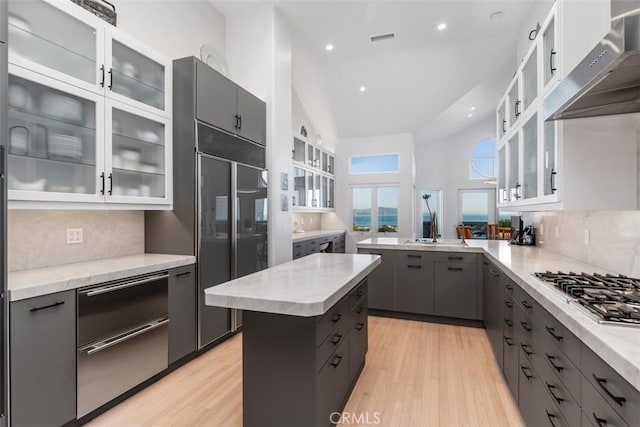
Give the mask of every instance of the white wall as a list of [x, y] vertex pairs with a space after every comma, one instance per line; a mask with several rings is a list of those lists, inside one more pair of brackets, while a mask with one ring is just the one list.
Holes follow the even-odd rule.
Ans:
[[299, 134], [302, 126], [304, 126], [308, 134], [307, 138], [313, 143], [317, 143], [316, 139], [317, 133], [316, 129], [308, 115], [295, 89], [292, 89], [292, 129], [295, 134]]
[[192, 55], [199, 58], [201, 44], [208, 43], [224, 55], [225, 51], [225, 17], [208, 0], [165, 0], [161, 1], [141, 0], [117, 0], [112, 2], [117, 6], [118, 18], [118, 27], [171, 59], [175, 59]]
[[[226, 4], [223, 9], [226, 16], [226, 53], [233, 80], [267, 103], [267, 167], [269, 171], [269, 266], [292, 260], [292, 232], [291, 205], [292, 184], [289, 191], [280, 191], [280, 173], [291, 173], [291, 134], [292, 130], [291, 69], [291, 38], [290, 27], [282, 15], [271, 5], [266, 4], [236, 5]], [[280, 210], [282, 194], [288, 198], [289, 211]], [[290, 184], [293, 178], [289, 175]]]
[[[370, 137], [343, 139], [338, 141], [336, 153], [336, 212], [322, 215], [322, 229], [347, 229], [347, 252], [355, 252], [355, 242], [370, 236], [359, 233], [352, 233], [352, 209], [351, 186], [366, 184], [397, 184], [399, 188], [398, 215], [398, 237], [411, 238], [413, 234], [413, 212], [415, 204], [413, 195], [414, 173], [414, 139], [411, 133], [398, 134]], [[399, 153], [400, 173], [349, 175], [349, 160], [351, 156]]]
[[[493, 113], [471, 126], [440, 140], [434, 141], [419, 139], [419, 135], [416, 136], [415, 146], [416, 180], [416, 191], [419, 195], [422, 189], [441, 189], [443, 196], [443, 217], [440, 222], [443, 238], [456, 238], [455, 226], [459, 221], [459, 189], [495, 189], [494, 185], [484, 184], [484, 180], [469, 180], [469, 169], [472, 151], [476, 144], [487, 137], [495, 136], [495, 123]], [[416, 235], [421, 235], [422, 229], [422, 209], [424, 202], [416, 203]], [[495, 207], [495, 199], [489, 203]]]

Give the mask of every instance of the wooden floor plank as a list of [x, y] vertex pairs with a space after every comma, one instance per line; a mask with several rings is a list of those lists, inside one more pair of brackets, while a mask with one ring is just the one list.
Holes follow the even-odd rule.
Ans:
[[[517, 407], [493, 357], [485, 331], [481, 329], [369, 316], [369, 350], [365, 367], [344, 412], [364, 416], [363, 420], [375, 421], [377, 412], [383, 426], [523, 426]], [[242, 335], [237, 335], [168, 375], [87, 424], [92, 427], [151, 426], [242, 426]]]

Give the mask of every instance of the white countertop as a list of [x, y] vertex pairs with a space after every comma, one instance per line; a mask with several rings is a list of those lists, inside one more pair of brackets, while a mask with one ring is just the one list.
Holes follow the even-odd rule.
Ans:
[[[582, 311], [577, 304], [569, 304], [565, 298], [551, 286], [535, 277], [534, 272], [552, 271], [598, 273], [614, 273], [537, 247], [527, 246], [511, 246], [505, 241], [467, 240], [468, 246], [457, 248], [461, 252], [481, 252], [487, 255], [489, 259], [501, 267], [503, 271], [590, 348], [637, 389], [640, 390], [640, 328], [614, 325], [601, 325]], [[407, 239], [388, 237], [368, 239], [358, 243], [359, 248], [450, 251], [452, 247], [433, 248], [426, 246], [404, 243]], [[446, 243], [460, 241], [447, 241]]]
[[135, 255], [69, 264], [12, 272], [8, 273], [8, 292], [10, 301], [15, 301], [106, 282], [192, 264], [196, 263], [196, 257], [192, 256], [160, 254], [141, 254]]
[[272, 267], [238, 279], [205, 289], [205, 301], [206, 305], [271, 313], [310, 317], [324, 314], [373, 270], [382, 260], [376, 255], [334, 254], [322, 254], [318, 253]]
[[310, 231], [306, 231], [302, 233], [293, 233], [292, 238], [293, 242], [297, 242], [314, 238], [323, 237], [338, 234], [345, 233], [345, 230], [312, 230]]

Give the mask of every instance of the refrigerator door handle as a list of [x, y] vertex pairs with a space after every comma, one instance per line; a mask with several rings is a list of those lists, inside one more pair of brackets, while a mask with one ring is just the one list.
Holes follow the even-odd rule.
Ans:
[[[231, 264], [231, 278], [234, 279], [238, 277], [237, 260], [237, 221], [239, 213], [238, 211], [238, 193], [237, 189], [238, 181], [238, 164], [235, 162], [231, 162], [231, 215], [230, 219], [231, 241], [231, 252], [230, 256]], [[233, 309], [231, 311], [231, 330], [234, 331], [238, 329], [238, 317], [237, 310]]]

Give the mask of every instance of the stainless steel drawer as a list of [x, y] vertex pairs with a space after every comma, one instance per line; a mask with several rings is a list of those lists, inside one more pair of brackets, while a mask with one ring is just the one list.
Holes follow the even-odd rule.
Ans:
[[164, 316], [168, 315], [168, 273], [163, 272], [156, 274], [136, 277], [92, 287], [80, 289], [78, 293], [78, 319], [77, 326], [78, 330], [77, 341], [79, 347], [133, 327]]
[[85, 415], [155, 375], [166, 369], [168, 365], [168, 326], [169, 320], [165, 317], [104, 340], [79, 348], [77, 356], [78, 369], [77, 376], [77, 419]]

